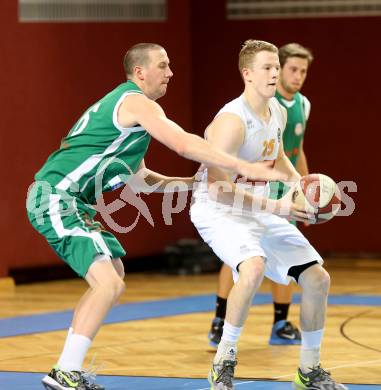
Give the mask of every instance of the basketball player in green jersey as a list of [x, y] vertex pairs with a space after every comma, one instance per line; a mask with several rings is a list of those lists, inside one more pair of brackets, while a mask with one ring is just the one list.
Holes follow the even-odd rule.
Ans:
[[[95, 210], [93, 206], [102, 193], [123, 186], [139, 168], [145, 169], [143, 158], [148, 148], [151, 136], [182, 156], [212, 166], [219, 166], [253, 178], [266, 179], [285, 179], [284, 175], [266, 166], [247, 163], [220, 151], [196, 135], [188, 133], [166, 117], [164, 111], [155, 101], [165, 95], [172, 73], [166, 51], [157, 44], [136, 44], [126, 52], [124, 66], [128, 81], [120, 85], [88, 109], [77, 122], [63, 141], [60, 148], [51, 155], [35, 177], [35, 182], [30, 188], [27, 202], [28, 216], [35, 229], [43, 235], [56, 253], [90, 285], [77, 305], [62, 353], [57, 364], [42, 381], [47, 389], [101, 390], [103, 386], [92, 383], [82, 370], [83, 361], [91, 343], [109, 310], [125, 290], [123, 265], [120, 258], [126, 254], [115, 237], [94, 220]], [[173, 179], [147, 170], [146, 180], [149, 185], [158, 184], [157, 190], [161, 192]], [[193, 184], [193, 178], [183, 178], [190, 189]]]
[[[303, 85], [306, 78], [308, 69], [313, 59], [312, 54], [310, 50], [296, 43], [291, 43], [283, 46], [279, 49], [279, 59], [281, 67], [279, 82], [277, 86], [276, 97], [280, 103], [287, 111], [287, 121], [283, 136], [284, 151], [301, 176], [308, 175], [308, 166], [303, 147], [303, 141], [306, 124], [310, 110], [310, 102], [299, 92]], [[271, 281], [274, 310], [273, 326], [269, 340], [269, 345], [293, 345], [301, 343], [301, 335], [297, 327], [287, 320], [288, 313], [292, 298], [292, 285], [281, 285]], [[208, 337], [210, 346], [217, 347], [221, 339], [226, 311], [227, 298], [233, 285], [232, 273], [230, 267], [224, 264], [221, 269], [219, 276], [219, 281], [216, 300], [216, 311]], [[271, 198], [281, 198], [285, 192], [284, 183], [273, 183]], [[289, 222], [296, 225], [295, 221]]]

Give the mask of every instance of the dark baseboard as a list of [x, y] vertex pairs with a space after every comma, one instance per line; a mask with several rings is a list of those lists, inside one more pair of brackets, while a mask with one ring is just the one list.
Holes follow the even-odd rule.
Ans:
[[[9, 271], [9, 276], [12, 277], [17, 285], [22, 284], [47, 281], [70, 279], [74, 279], [78, 277], [74, 271], [67, 265], [63, 263], [62, 265], [32, 266], [33, 267], [11, 268]], [[167, 263], [165, 254], [160, 255], [124, 259], [125, 273], [144, 272], [159, 272], [164, 271]]]
[[[198, 274], [208, 272], [216, 272], [220, 268], [221, 263], [216, 257], [208, 246], [199, 240], [193, 239], [183, 239], [178, 241], [173, 245], [168, 245], [162, 253], [152, 255], [133, 258], [126, 256], [123, 261], [126, 274], [137, 272], [157, 272], [169, 274]], [[77, 276], [66, 263], [61, 265], [43, 266], [23, 268], [14, 268], [9, 270], [9, 276], [13, 278], [16, 284], [30, 283], [37, 282], [76, 278]]]
[[[207, 247], [203, 246], [194, 248], [173, 246], [168, 248], [165, 253], [148, 256], [132, 258], [127, 257], [123, 259], [126, 274], [133, 273], [144, 272], [172, 274], [196, 274], [212, 272], [217, 272], [222, 264]], [[21, 284], [48, 281], [77, 278], [77, 276], [71, 268], [63, 263], [62, 265], [40, 266], [10, 269], [8, 276], [13, 278], [16, 284]], [[377, 268], [381, 267], [381, 254], [368, 253], [364, 254], [334, 253], [331, 252], [322, 254], [328, 268], [333, 267], [347, 267], [349, 262], [351, 267], [356, 266], [363, 268]]]

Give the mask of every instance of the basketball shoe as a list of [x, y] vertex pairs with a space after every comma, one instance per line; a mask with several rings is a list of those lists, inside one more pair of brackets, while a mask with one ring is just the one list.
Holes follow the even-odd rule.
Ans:
[[223, 331], [224, 321], [224, 319], [217, 317], [215, 317], [212, 322], [211, 328], [208, 334], [209, 344], [211, 346], [215, 348], [217, 348], [219, 343], [220, 343]]
[[301, 345], [301, 334], [297, 327], [288, 321], [282, 320], [277, 322], [273, 325], [269, 341], [269, 345]]
[[237, 360], [223, 360], [221, 364], [213, 364], [211, 369], [209, 373], [208, 380], [211, 386], [211, 390], [233, 390], [234, 388], [233, 384], [234, 372], [235, 367], [237, 364]]
[[66, 372], [61, 370], [57, 367], [53, 367], [53, 368], [49, 374], [45, 376], [42, 380], [44, 387], [48, 390], [106, 390], [103, 386], [93, 383], [89, 375], [85, 374], [87, 372], [71, 371]]
[[330, 373], [326, 371], [319, 365], [319, 366], [313, 368], [311, 372], [304, 374], [299, 368], [296, 375], [295, 379], [293, 383], [293, 388], [296, 390], [348, 390], [348, 388], [341, 384], [337, 383], [331, 378]]

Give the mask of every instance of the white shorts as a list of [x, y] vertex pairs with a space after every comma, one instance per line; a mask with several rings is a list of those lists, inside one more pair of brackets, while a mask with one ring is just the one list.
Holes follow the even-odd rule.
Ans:
[[265, 262], [265, 276], [278, 283], [287, 285], [292, 279], [288, 274], [288, 270], [293, 266], [305, 264], [314, 261], [323, 262], [321, 257], [299, 230], [285, 219], [269, 213], [255, 213], [249, 216], [233, 215], [229, 208], [216, 209], [213, 205], [214, 202], [196, 201], [191, 207], [190, 213], [191, 219], [204, 241], [212, 248], [214, 252], [221, 260], [232, 268], [234, 280], [238, 280], [237, 266], [243, 261], [252, 257], [261, 256]]

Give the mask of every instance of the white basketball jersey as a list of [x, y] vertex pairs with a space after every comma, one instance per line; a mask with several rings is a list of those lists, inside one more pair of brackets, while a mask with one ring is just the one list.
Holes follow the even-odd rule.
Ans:
[[[275, 97], [271, 98], [269, 101], [270, 119], [268, 123], [259, 118], [250, 107], [246, 101], [244, 95], [242, 95], [228, 103], [217, 113], [216, 117], [223, 113], [229, 113], [237, 115], [241, 120], [244, 126], [245, 133], [243, 143], [240, 148], [237, 157], [249, 162], [268, 161], [274, 161], [277, 157], [286, 123], [286, 115], [285, 111]], [[201, 177], [201, 185], [198, 185], [194, 195], [196, 199], [204, 196], [207, 192], [206, 181], [207, 183], [207, 169], [205, 169]], [[205, 136], [207, 139], [207, 131]]]
[[251, 162], [274, 160], [277, 158], [278, 153], [283, 133], [286, 123], [286, 119], [281, 106], [275, 97], [270, 99], [269, 106], [271, 116], [267, 124], [254, 113], [246, 101], [244, 95], [241, 96], [228, 103], [217, 113], [216, 117], [223, 113], [229, 113], [237, 115], [244, 124], [245, 134], [244, 141], [238, 153], [238, 158]]

